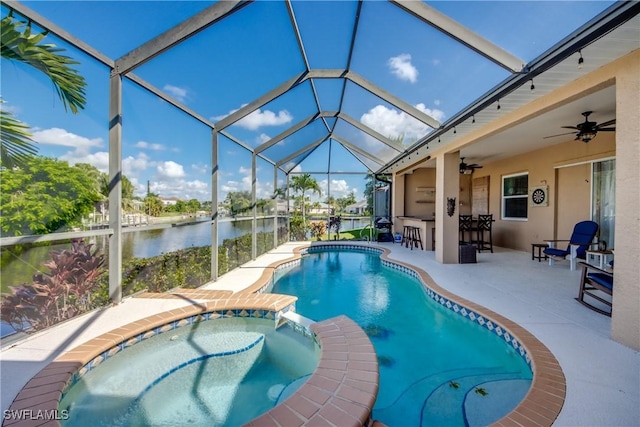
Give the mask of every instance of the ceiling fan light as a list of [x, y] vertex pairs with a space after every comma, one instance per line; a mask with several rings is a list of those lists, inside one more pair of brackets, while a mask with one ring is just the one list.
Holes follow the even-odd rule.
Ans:
[[580, 140], [586, 143], [590, 142], [596, 136], [596, 132], [582, 132], [580, 136]]

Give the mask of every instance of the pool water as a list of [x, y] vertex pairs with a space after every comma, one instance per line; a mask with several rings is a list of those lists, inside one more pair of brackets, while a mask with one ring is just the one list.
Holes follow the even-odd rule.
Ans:
[[519, 353], [492, 332], [430, 299], [419, 281], [405, 273], [383, 266], [379, 256], [365, 252], [330, 250], [318, 253], [311, 253], [303, 257], [300, 264], [276, 278], [272, 292], [299, 296], [295, 311], [318, 322], [344, 313], [360, 325], [371, 339], [377, 353], [380, 367], [380, 388], [372, 417], [390, 426], [425, 426], [429, 425], [466, 426], [487, 425], [509, 413], [525, 396], [531, 384], [532, 372]]
[[173, 330], [137, 344], [106, 360], [88, 373], [65, 394], [58, 407], [69, 410], [69, 418], [61, 423], [65, 426], [174, 426], [182, 425], [213, 426], [236, 426], [241, 425], [269, 410], [298, 389], [317, 367], [319, 356], [318, 350], [308, 337], [304, 337], [288, 327], [275, 328], [273, 321], [261, 319], [226, 318], [203, 322]]

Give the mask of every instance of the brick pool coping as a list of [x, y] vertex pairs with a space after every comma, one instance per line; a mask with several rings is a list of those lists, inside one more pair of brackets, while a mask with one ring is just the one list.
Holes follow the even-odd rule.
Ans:
[[[321, 347], [321, 354], [318, 368], [301, 388], [284, 402], [247, 424], [253, 426], [327, 425], [354, 426], [370, 425], [371, 413], [378, 391], [378, 363], [374, 348], [363, 330], [346, 316], [340, 316], [311, 325]], [[144, 318], [94, 338], [61, 355], [32, 378], [16, 396], [8, 410], [25, 410], [50, 412], [57, 410], [64, 389], [75, 373], [98, 355], [139, 334], [169, 322], [212, 311], [231, 309], [259, 309], [280, 310], [295, 302], [296, 297], [273, 294], [257, 294], [270, 284], [275, 271], [279, 266], [300, 259], [302, 251], [315, 246], [334, 246], [325, 242], [321, 245], [305, 244], [294, 248], [294, 256], [277, 261], [265, 267], [259, 279], [243, 290], [230, 295], [226, 292], [197, 294], [199, 298], [221, 298], [211, 301], [196, 301], [196, 290], [165, 294], [166, 298], [189, 298], [195, 300], [193, 305], [164, 312]], [[514, 410], [492, 425], [499, 426], [523, 425], [528, 426], [551, 426], [563, 407], [566, 391], [565, 377], [557, 360], [546, 346], [525, 329], [514, 322], [484, 307], [449, 292], [435, 283], [427, 273], [418, 267], [389, 258], [390, 250], [378, 246], [382, 259], [414, 271], [426, 286], [439, 295], [478, 313], [510, 333], [528, 353], [534, 379], [527, 394]], [[19, 426], [60, 425], [56, 420], [4, 420], [3, 425]], [[373, 249], [373, 245], [348, 245]], [[145, 297], [161, 296], [141, 294]]]

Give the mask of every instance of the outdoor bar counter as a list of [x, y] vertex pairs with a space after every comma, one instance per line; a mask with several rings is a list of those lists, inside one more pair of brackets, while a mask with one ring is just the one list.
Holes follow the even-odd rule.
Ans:
[[[435, 226], [435, 218], [431, 217], [403, 216], [398, 216], [397, 219], [401, 221], [402, 227], [406, 226], [411, 226], [418, 227], [420, 231], [420, 236], [422, 241], [422, 245], [425, 250], [433, 250], [436, 248], [432, 247], [433, 236], [432, 238], [432, 231]], [[402, 228], [398, 232], [402, 233]]]

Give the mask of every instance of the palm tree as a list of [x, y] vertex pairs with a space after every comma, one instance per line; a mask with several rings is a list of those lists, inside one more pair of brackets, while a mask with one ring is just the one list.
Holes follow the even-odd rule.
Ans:
[[[51, 79], [53, 85], [66, 110], [68, 109], [75, 114], [86, 105], [85, 93], [86, 81], [72, 66], [80, 63], [67, 56], [58, 53], [64, 50], [52, 44], [41, 43], [48, 33], [32, 34], [31, 29], [31, 24], [15, 20], [11, 10], [8, 15], [1, 20], [0, 51], [2, 58], [27, 64], [42, 72]], [[0, 161], [1, 166], [11, 167], [22, 164], [26, 156], [35, 154], [37, 150], [26, 125], [13, 117], [10, 112], [2, 111], [0, 115], [1, 140]]]
[[321, 190], [318, 182], [307, 173], [299, 175], [295, 176], [291, 179], [290, 187], [295, 191], [300, 191], [302, 196], [302, 214], [303, 224], [306, 224], [305, 211], [306, 190], [312, 190], [312, 192], [321, 195]]

